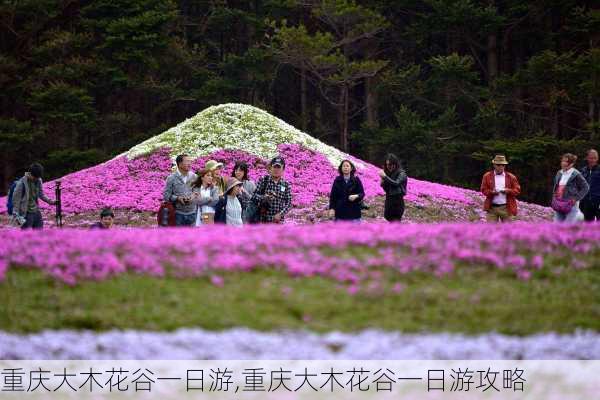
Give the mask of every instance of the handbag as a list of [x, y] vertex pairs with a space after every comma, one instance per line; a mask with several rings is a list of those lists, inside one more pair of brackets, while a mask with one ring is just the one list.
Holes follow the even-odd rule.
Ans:
[[250, 201], [246, 207], [244, 211], [244, 215], [248, 223], [255, 223], [259, 222], [260, 216], [258, 203], [254, 201]]
[[158, 225], [163, 227], [170, 226], [176, 226], [175, 207], [172, 202], [162, 202], [157, 213], [157, 219]]
[[570, 200], [564, 199], [560, 199], [556, 197], [554, 197], [551, 204], [551, 208], [555, 211], [562, 214], [568, 214], [571, 210], [573, 206], [573, 205]]

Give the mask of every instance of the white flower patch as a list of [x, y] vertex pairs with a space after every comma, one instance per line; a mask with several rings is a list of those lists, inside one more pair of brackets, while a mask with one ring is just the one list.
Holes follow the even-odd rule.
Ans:
[[[281, 120], [258, 108], [249, 105], [239, 104], [224, 104], [210, 107], [161, 134], [147, 140], [135, 146], [125, 153], [129, 159], [148, 154], [162, 147], [170, 147], [173, 159], [177, 154], [186, 153], [196, 158], [208, 155], [216, 151], [224, 149], [238, 149], [268, 160], [277, 154], [277, 146], [281, 144], [298, 144], [323, 155], [336, 167], [348, 155], [331, 146], [327, 145]], [[360, 169], [367, 168], [365, 164], [357, 162], [356, 167]]]
[[522, 337], [489, 333], [472, 336], [460, 334], [440, 333], [408, 334], [375, 330], [366, 330], [354, 333], [333, 332], [318, 334], [307, 331], [285, 331], [261, 332], [239, 327], [232, 329], [216, 332], [194, 328], [180, 329], [173, 332], [113, 331], [103, 332], [81, 331], [47, 331], [26, 335], [15, 334], [0, 331], [0, 359], [72, 359], [76, 360], [117, 359], [131, 360], [140, 359], [193, 359], [204, 360], [223, 359], [228, 360], [259, 359], [272, 360], [276, 359], [355, 360], [438, 360], [443, 359], [472, 360], [581, 360], [598, 359], [600, 355], [600, 334], [590, 331], [579, 331], [569, 334], [542, 333]]

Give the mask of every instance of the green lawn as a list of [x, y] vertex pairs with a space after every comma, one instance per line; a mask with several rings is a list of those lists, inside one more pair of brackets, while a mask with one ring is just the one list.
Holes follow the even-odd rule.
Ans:
[[529, 281], [519, 281], [510, 274], [484, 268], [462, 267], [450, 276], [440, 279], [429, 275], [413, 273], [402, 277], [405, 289], [398, 294], [391, 291], [370, 293], [366, 290], [352, 296], [337, 283], [323, 278], [292, 278], [274, 270], [224, 274], [225, 287], [215, 287], [207, 278], [165, 279], [128, 275], [101, 282], [86, 282], [74, 287], [63, 286], [35, 271], [11, 269], [0, 286], [0, 330], [16, 332], [33, 332], [45, 329], [86, 329], [101, 330], [114, 329], [171, 330], [182, 327], [199, 327], [216, 330], [239, 326], [262, 330], [285, 328], [305, 328], [317, 331], [341, 330], [350, 331], [371, 328], [409, 332], [440, 331], [472, 333], [493, 331], [522, 335], [546, 331], [571, 332], [577, 328], [600, 330], [600, 270], [596, 268], [580, 271], [568, 271], [556, 276], [552, 274], [539, 274]]

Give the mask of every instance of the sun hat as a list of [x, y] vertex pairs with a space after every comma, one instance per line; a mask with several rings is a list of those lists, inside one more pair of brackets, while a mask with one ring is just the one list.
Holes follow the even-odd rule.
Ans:
[[505, 156], [503, 155], [496, 155], [492, 161], [493, 164], [507, 165], [508, 163]]
[[215, 160], [210, 160], [205, 163], [205, 169], [207, 169], [211, 171], [224, 166], [224, 164]]

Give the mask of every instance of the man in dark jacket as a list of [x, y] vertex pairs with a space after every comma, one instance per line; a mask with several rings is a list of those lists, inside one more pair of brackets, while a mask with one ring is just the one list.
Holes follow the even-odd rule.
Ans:
[[13, 220], [23, 229], [31, 228], [38, 229], [43, 229], [43, 219], [38, 204], [38, 198], [51, 205], [55, 205], [56, 201], [51, 200], [44, 195], [42, 182], [43, 168], [39, 163], [35, 163], [30, 166], [29, 170], [17, 183], [14, 190], [12, 199], [13, 207]]
[[600, 220], [600, 167], [597, 162], [599, 158], [598, 153], [595, 149], [590, 149], [587, 153], [587, 159], [586, 157], [587, 164], [582, 168], [581, 173], [588, 183], [589, 185], [589, 190], [585, 197], [580, 201], [580, 208], [584, 215], [586, 221], [591, 221]]

